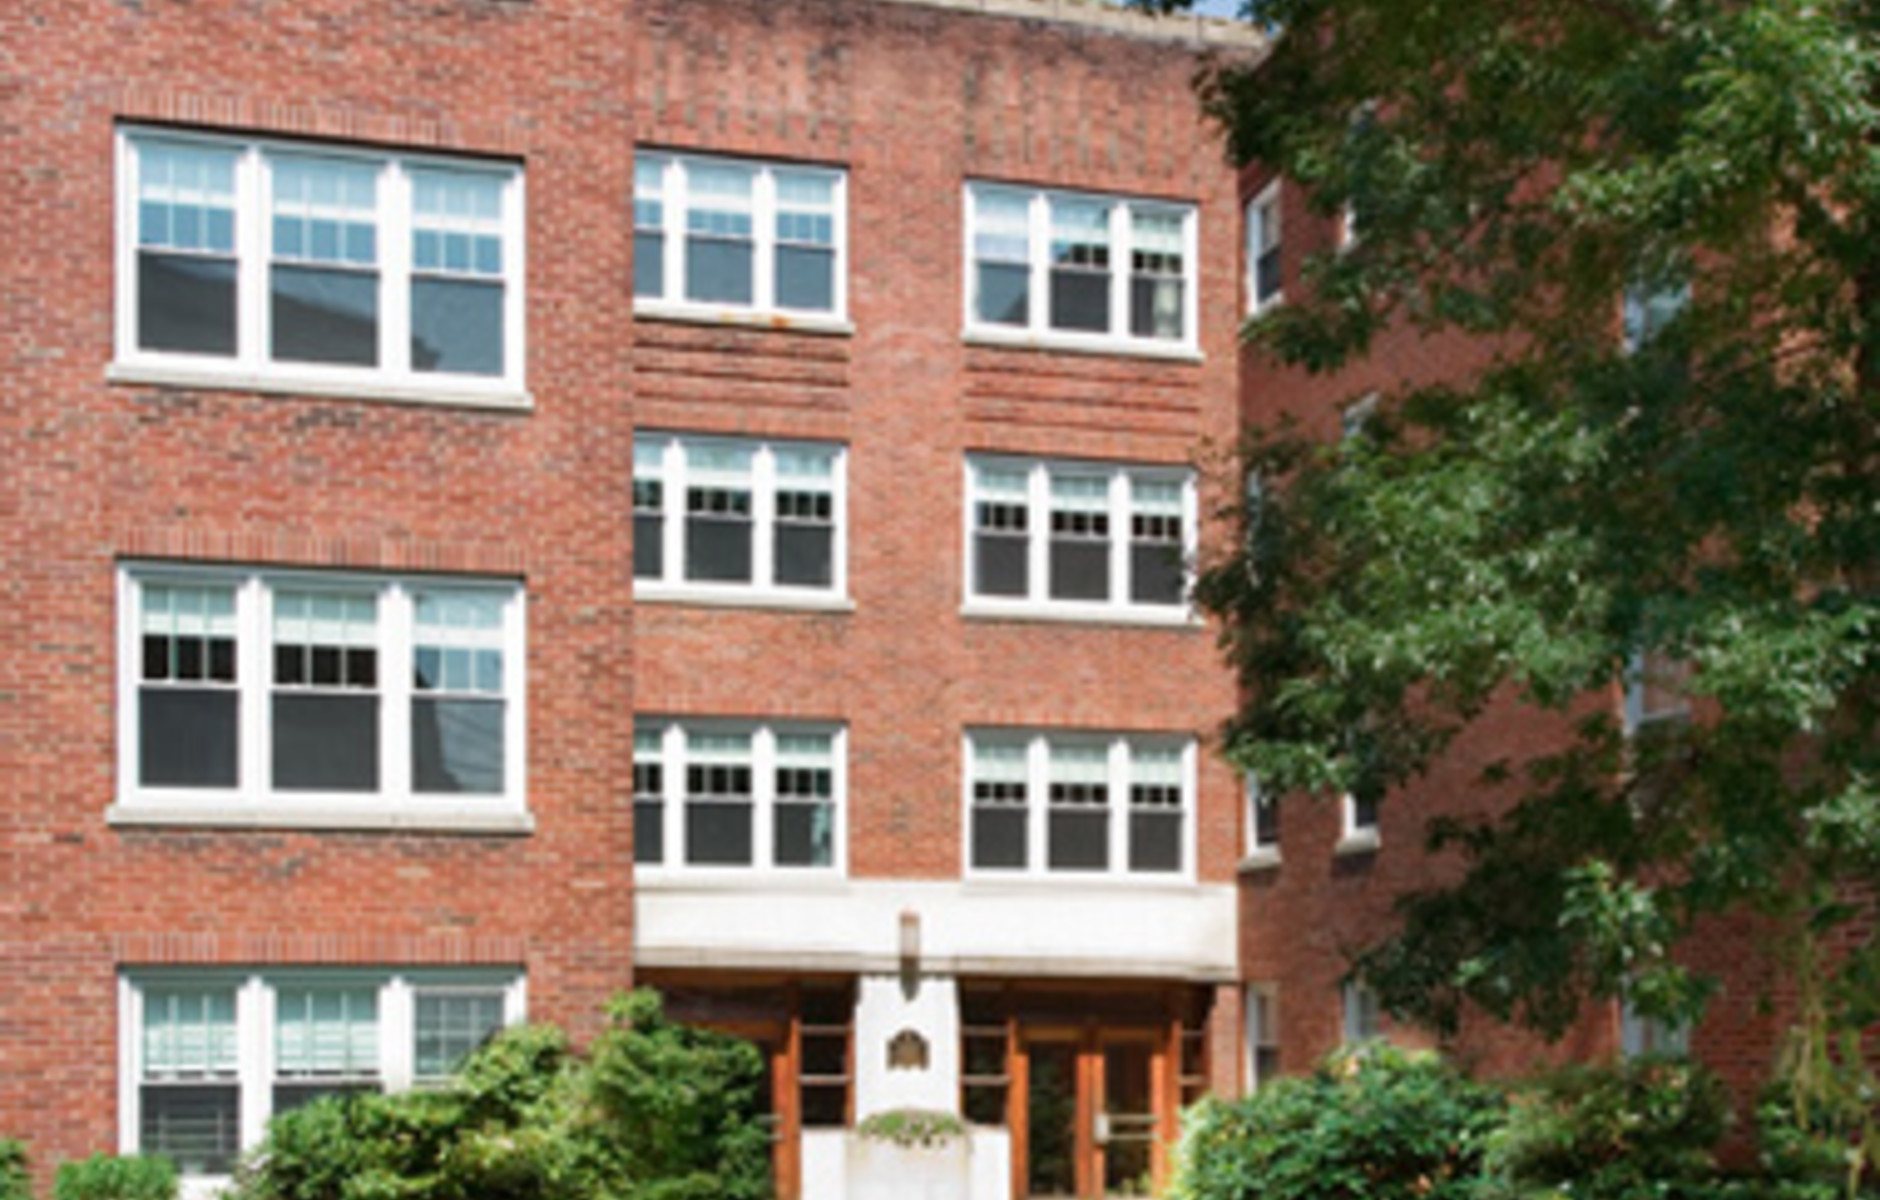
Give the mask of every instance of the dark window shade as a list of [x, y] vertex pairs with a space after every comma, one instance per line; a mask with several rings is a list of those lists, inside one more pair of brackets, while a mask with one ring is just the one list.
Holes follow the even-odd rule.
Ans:
[[236, 353], [237, 330], [236, 265], [234, 261], [145, 252], [139, 253], [138, 304], [138, 344], [141, 349], [231, 357]]
[[664, 517], [657, 513], [636, 513], [634, 519], [634, 549], [633, 553], [634, 577], [642, 579], [661, 579], [664, 575], [664, 547], [663, 543]]
[[816, 311], [832, 311], [834, 307], [834, 250], [799, 246], [778, 246], [776, 253], [776, 302], [780, 307]]
[[753, 859], [753, 805], [746, 803], [714, 803], [691, 801], [686, 804], [687, 864], [751, 866]]
[[973, 865], [977, 868], [995, 869], [1024, 868], [1027, 860], [1027, 812], [1021, 808], [994, 808], [976, 807], [972, 814], [972, 845]]
[[750, 305], [754, 299], [753, 281], [754, 244], [748, 240], [708, 238], [694, 235], [687, 238], [685, 270], [686, 298], [694, 301]]
[[1102, 870], [1108, 867], [1108, 813], [1054, 810], [1048, 814], [1049, 837], [1048, 864], [1051, 869], [1088, 870]]
[[144, 1085], [140, 1090], [139, 1152], [148, 1155], [160, 1155], [171, 1159], [183, 1175], [229, 1175], [240, 1151], [240, 1087], [231, 1084]]
[[985, 534], [981, 533], [974, 537], [975, 570], [974, 574], [976, 591], [981, 595], [1023, 597], [1029, 594], [1027, 538]]
[[1183, 285], [1181, 279], [1138, 275], [1131, 279], [1131, 333], [1138, 337], [1180, 341], [1183, 335]]
[[661, 297], [664, 291], [665, 239], [663, 233], [640, 231], [634, 237], [634, 292], [637, 297]]
[[450, 373], [501, 377], [505, 370], [506, 350], [504, 342], [504, 287], [499, 283], [459, 279], [415, 278], [411, 287], [411, 357], [413, 370], [422, 373]]
[[775, 583], [782, 585], [829, 587], [833, 581], [833, 549], [834, 531], [830, 526], [778, 522], [775, 535]]
[[367, 695], [314, 695], [276, 694], [273, 698], [273, 785], [276, 789], [351, 792], [371, 792], [379, 790], [379, 728], [378, 697]]
[[1279, 293], [1282, 287], [1281, 278], [1282, 261], [1280, 247], [1276, 245], [1261, 252], [1256, 262], [1256, 299], [1261, 303], [1268, 301]]
[[1378, 805], [1375, 798], [1367, 798], [1354, 795], [1350, 801], [1351, 820], [1354, 828], [1359, 830], [1374, 829], [1378, 821]]
[[978, 264], [977, 316], [982, 322], [1023, 327], [1029, 324], [1030, 316], [1029, 289], [1030, 269], [1026, 264], [982, 263]]
[[1181, 814], [1171, 812], [1138, 812], [1130, 813], [1129, 870], [1141, 872], [1178, 872], [1181, 868]]
[[412, 710], [413, 788], [420, 793], [473, 794], [495, 795], [503, 791], [505, 758], [505, 702], [501, 700], [438, 698], [414, 698]]
[[1110, 275], [1106, 272], [1054, 269], [1050, 272], [1051, 303], [1050, 324], [1053, 329], [1105, 333], [1110, 332]]
[[774, 837], [776, 862], [781, 866], [830, 866], [833, 862], [833, 813], [830, 806], [819, 804], [780, 804], [775, 807]]
[[139, 780], [145, 786], [232, 788], [237, 785], [239, 754], [238, 696], [234, 691], [175, 688], [142, 688], [139, 699], [140, 745]]
[[1053, 538], [1050, 545], [1050, 596], [1054, 599], [1089, 600], [1107, 600], [1109, 596], [1109, 545], [1107, 540], [1065, 539]]
[[752, 578], [752, 522], [747, 518], [721, 518], [689, 516], [686, 522], [686, 578], [690, 580], [722, 582], [750, 582]]
[[1280, 800], [1276, 797], [1263, 797], [1254, 804], [1255, 846], [1266, 847], [1278, 845], [1280, 838]]
[[1131, 600], [1137, 603], [1174, 605], [1181, 603], [1183, 596], [1183, 565], [1179, 547], [1170, 543], [1138, 542], [1131, 545]]
[[665, 812], [663, 803], [657, 800], [636, 800], [634, 804], [634, 841], [635, 863], [646, 865], [656, 865], [663, 862], [664, 829]]
[[271, 323], [272, 357], [279, 361], [375, 366], [379, 358], [379, 276], [374, 272], [339, 271], [307, 267], [276, 265], [271, 270]]

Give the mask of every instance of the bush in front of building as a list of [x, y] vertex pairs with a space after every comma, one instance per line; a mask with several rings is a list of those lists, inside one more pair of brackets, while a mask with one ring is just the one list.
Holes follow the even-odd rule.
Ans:
[[1407, 1053], [1380, 1045], [1339, 1051], [1309, 1076], [1282, 1078], [1237, 1102], [1203, 1101], [1190, 1115], [1178, 1153], [1170, 1200], [1403, 1200], [1468, 1200], [1479, 1185], [1486, 1146], [1505, 1117], [1506, 1102], [1498, 1090], [1473, 1082], [1435, 1055]]
[[98, 1153], [85, 1159], [62, 1164], [55, 1175], [52, 1200], [174, 1200], [178, 1193], [179, 1178], [177, 1168], [167, 1157], [130, 1155], [121, 1156]]
[[15, 1139], [0, 1138], [0, 1200], [31, 1200], [30, 1178], [27, 1165], [27, 1157], [24, 1145]]
[[757, 1118], [761, 1062], [754, 1048], [741, 1040], [668, 1022], [656, 993], [638, 990], [615, 1001], [612, 1024], [581, 1054], [553, 1027], [533, 1026], [507, 1031], [468, 1059], [451, 1085], [436, 1090], [326, 1098], [273, 1120], [266, 1142], [249, 1158], [238, 1177], [234, 1200], [678, 1200], [764, 1200], [770, 1193], [767, 1132]]

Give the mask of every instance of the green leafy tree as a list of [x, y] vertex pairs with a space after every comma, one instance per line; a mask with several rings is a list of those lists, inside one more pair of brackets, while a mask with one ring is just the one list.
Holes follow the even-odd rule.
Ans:
[[[1383, 797], [1422, 773], [1491, 708], [1525, 705], [1558, 721], [1559, 741], [1529, 760], [1505, 760], [1483, 782], [1509, 795], [1497, 820], [1435, 822], [1432, 842], [1462, 855], [1464, 879], [1405, 901], [1402, 931], [1360, 964], [1392, 1008], [1450, 1028], [1469, 1005], [1558, 1034], [1589, 995], [1627, 994], [1645, 1012], [1676, 1020], [1700, 1011], [1709, 982], [1679, 967], [1674, 949], [1706, 916], [1732, 910], [1762, 914], [1773, 937], [1818, 946], [1832, 1059], [1880, 1012], [1872, 885], [1880, 874], [1880, 6], [1874, 0], [1252, 0], [1250, 16], [1279, 32], [1264, 62], [1222, 60], [1204, 72], [1200, 93], [1237, 163], [1263, 163], [1301, 187], [1323, 218], [1350, 212], [1357, 244], [1306, 263], [1304, 287], [1249, 330], [1262, 351], [1300, 371], [1333, 372], [1368, 355], [1380, 337], [1452, 332], [1477, 337], [1491, 360], [1465, 376], [1397, 389], [1357, 437], [1331, 445], [1285, 422], [1256, 431], [1247, 458], [1258, 479], [1237, 544], [1218, 548], [1199, 595], [1221, 617], [1249, 699], [1228, 730], [1229, 754], [1276, 790]], [[1678, 668], [1695, 716], [1626, 738], [1612, 703], [1633, 664]]]

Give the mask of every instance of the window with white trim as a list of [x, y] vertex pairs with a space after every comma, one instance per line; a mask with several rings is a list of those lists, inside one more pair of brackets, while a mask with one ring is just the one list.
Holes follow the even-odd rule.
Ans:
[[846, 173], [843, 169], [647, 151], [635, 155], [635, 298], [639, 311], [745, 312], [840, 319], [846, 311]]
[[1174, 621], [1187, 619], [1188, 565], [1194, 554], [1196, 503], [1193, 473], [1189, 470], [975, 456], [968, 459], [968, 605], [988, 612], [1033, 609], [1075, 616], [1135, 615]]
[[185, 371], [240, 386], [329, 387], [515, 397], [523, 382], [522, 170], [512, 165], [456, 157], [387, 153], [359, 148], [127, 128], [120, 131], [118, 361], [123, 366]]
[[513, 581], [462, 578], [394, 578], [318, 572], [247, 570], [140, 564], [122, 570], [120, 805], [125, 812], [241, 811], [264, 821], [269, 809], [330, 814], [336, 821], [373, 812], [452, 815], [519, 813], [522, 808], [522, 592]]
[[1275, 180], [1247, 203], [1245, 215], [1245, 293], [1248, 316], [1257, 315], [1282, 300], [1283, 270], [1281, 201], [1281, 181]]
[[1341, 989], [1342, 1035], [1345, 1044], [1355, 1046], [1382, 1039], [1382, 1006], [1375, 990], [1361, 981], [1352, 980], [1345, 983]]
[[1096, 347], [1193, 350], [1197, 345], [1196, 208], [1190, 204], [1136, 198], [1037, 190], [991, 183], [969, 183], [966, 188], [968, 277], [966, 326], [968, 334], [1009, 340], [1015, 335]]
[[1379, 840], [1379, 805], [1374, 797], [1362, 797], [1354, 793], [1346, 793], [1341, 796], [1341, 845], [1347, 848], [1374, 847]]
[[205, 968], [137, 972], [120, 977], [121, 1050], [120, 1151], [169, 1156], [186, 1177], [227, 1177], [242, 1151], [260, 1143], [269, 1118], [329, 1095], [399, 1089], [447, 1080], [470, 1052], [524, 1016], [524, 978], [507, 969], [284, 969], [263, 974]]
[[1629, 657], [1624, 677], [1625, 686], [1622, 709], [1622, 729], [1629, 738], [1655, 726], [1673, 726], [1689, 721], [1691, 713], [1689, 690], [1691, 667], [1690, 661], [1658, 651], [1640, 651]]
[[1622, 1056], [1628, 1059], [1650, 1056], [1688, 1056], [1690, 1052], [1691, 1027], [1689, 1023], [1646, 1014], [1635, 1007], [1629, 986], [1622, 993], [1620, 999], [1620, 1047]]
[[980, 730], [966, 737], [967, 871], [975, 875], [1079, 875], [1183, 878], [1193, 873], [1194, 747], [1192, 740], [1153, 736]]
[[635, 436], [634, 496], [636, 589], [641, 596], [750, 597], [813, 601], [839, 598], [846, 593], [844, 505], [845, 450], [836, 445], [796, 442], [764, 442], [712, 437], [641, 432]]
[[795, 873], [841, 873], [844, 869], [845, 732], [838, 726], [817, 724], [647, 719], [635, 726], [635, 857], [641, 871], [731, 871], [770, 870]]
[[1280, 1042], [1277, 986], [1269, 984], [1252, 984], [1247, 987], [1244, 1000], [1245, 1004], [1246, 1090], [1250, 1093], [1277, 1080], [1280, 1069]]
[[1279, 795], [1261, 787], [1256, 777], [1249, 773], [1244, 776], [1244, 788], [1248, 854], [1254, 857], [1274, 858], [1280, 853], [1280, 822], [1281, 804]]

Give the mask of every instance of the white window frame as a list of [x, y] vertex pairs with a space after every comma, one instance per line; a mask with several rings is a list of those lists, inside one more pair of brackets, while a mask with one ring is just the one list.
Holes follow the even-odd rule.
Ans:
[[[969, 342], [1195, 360], [1201, 358], [1199, 334], [1199, 213], [1192, 202], [1058, 189], [1045, 189], [987, 180], [971, 180], [964, 186], [963, 257], [964, 339]], [[1110, 205], [1108, 243], [1110, 250], [1110, 329], [1106, 333], [1056, 329], [1050, 324], [1051, 204], [1056, 200]], [[975, 231], [977, 223], [977, 195], [983, 191], [1026, 198], [1028, 205], [1028, 254], [1030, 309], [1025, 328], [980, 321], [975, 305]], [[1133, 237], [1132, 215], [1137, 211], [1180, 217], [1182, 224], [1183, 336], [1177, 340], [1135, 336], [1130, 329], [1130, 285]]]
[[1274, 1081], [1261, 1074], [1259, 1066], [1260, 1050], [1271, 1049], [1277, 1057], [1280, 1047], [1279, 987], [1271, 983], [1250, 983], [1245, 986], [1243, 1004], [1244, 1030], [1243, 1081], [1245, 1093], [1251, 1094]]
[[[116, 130], [116, 290], [114, 379], [273, 392], [516, 407], [531, 404], [525, 388], [526, 338], [525, 169], [514, 162], [430, 153], [392, 152], [339, 143], [298, 142], [275, 138], [214, 134], [123, 124]], [[378, 168], [377, 221], [380, 362], [373, 366], [278, 362], [270, 358], [271, 160], [278, 155], [345, 160]], [[235, 151], [236, 354], [230, 357], [140, 349], [137, 325], [139, 144], [149, 141]], [[412, 278], [413, 169], [469, 173], [501, 180], [501, 204], [504, 370], [501, 376], [415, 371], [410, 366], [410, 286]]]
[[[964, 467], [962, 616], [974, 617], [1037, 619], [1198, 627], [1200, 619], [1191, 606], [1198, 542], [1199, 505], [1195, 472], [1187, 467], [1014, 457], [994, 454], [967, 454]], [[1110, 539], [1109, 599], [1103, 602], [1050, 597], [1051, 479], [1053, 474], [1103, 477], [1107, 480]], [[976, 591], [974, 543], [977, 531], [978, 472], [985, 469], [1027, 474], [1027, 594], [1024, 598], [980, 594]], [[1132, 481], [1180, 484], [1184, 600], [1177, 604], [1137, 603], [1130, 599]]]
[[[1182, 734], [1128, 733], [1062, 729], [1036, 730], [977, 726], [966, 731], [961, 743], [961, 864], [964, 877], [974, 881], [1027, 882], [1057, 884], [1089, 882], [1135, 886], [1190, 884], [1196, 880], [1198, 808], [1198, 768], [1196, 739]], [[1102, 870], [1053, 869], [1048, 865], [1050, 753], [1052, 743], [1104, 746], [1107, 754], [1108, 866]], [[1026, 862], [1022, 868], [982, 868], [973, 864], [974, 746], [980, 738], [1001, 743], [1023, 742], [1026, 751]], [[1181, 861], [1177, 871], [1134, 871], [1129, 868], [1130, 750], [1135, 747], [1181, 751]]]
[[[841, 879], [848, 875], [849, 801], [847, 728], [837, 722], [784, 720], [770, 721], [717, 718], [644, 716], [635, 721], [636, 731], [657, 730], [661, 743], [663, 832], [661, 863], [634, 865], [635, 884], [655, 886], [663, 882], [717, 881], [742, 886], [759, 879], [777, 883]], [[688, 865], [685, 827], [687, 748], [687, 733], [747, 735], [752, 739], [752, 863], [747, 866], [716, 864]], [[783, 866], [775, 862], [774, 820], [778, 799], [776, 787], [777, 738], [800, 734], [830, 737], [832, 764], [832, 862], [825, 866]]]
[[[1280, 832], [1276, 829], [1272, 840], [1262, 842], [1259, 830], [1260, 811], [1270, 804], [1278, 806], [1280, 797], [1268, 795], [1261, 787], [1257, 777], [1250, 772], [1243, 775], [1243, 786], [1246, 854], [1242, 866], [1255, 867], [1276, 865], [1281, 861], [1282, 853]], [[1275, 816], [1278, 820], [1278, 810], [1276, 806]]]
[[[661, 296], [634, 296], [635, 316], [711, 322], [745, 322], [809, 332], [848, 333], [854, 329], [849, 320], [848, 168], [825, 163], [791, 162], [645, 148], [635, 150], [635, 169], [642, 163], [657, 164], [661, 172], [662, 231], [665, 241]], [[753, 302], [748, 305], [717, 301], [695, 301], [685, 298], [685, 246], [689, 205], [688, 170], [694, 164], [740, 167], [754, 171], [752, 206], [753, 234]], [[775, 301], [776, 218], [778, 210], [776, 175], [779, 171], [828, 177], [833, 186], [834, 253], [831, 310], [788, 308]]]
[[[376, 989], [379, 1030], [377, 1079], [385, 1092], [400, 1092], [428, 1083], [415, 1077], [415, 993], [446, 989], [502, 990], [504, 1027], [520, 1025], [527, 1016], [527, 976], [517, 968], [356, 968], [286, 967], [259, 972], [233, 968], [141, 968], [118, 975], [118, 1147], [121, 1154], [136, 1154], [140, 1148], [144, 1062], [143, 1027], [145, 992], [152, 988], [215, 988], [234, 992], [241, 1146], [244, 1153], [262, 1143], [270, 1116], [276, 1075], [276, 997], [279, 989], [308, 986], [349, 986]], [[230, 1176], [204, 1175], [186, 1178], [214, 1186], [226, 1183]], [[185, 1195], [213, 1195], [212, 1187]]]
[[[1668, 657], [1659, 653], [1636, 651], [1627, 659], [1621, 708], [1622, 731], [1627, 738], [1635, 737], [1643, 730], [1654, 725], [1688, 722], [1693, 712], [1690, 697], [1684, 685], [1688, 683], [1690, 668], [1688, 661]], [[1673, 694], [1670, 703], [1663, 707], [1648, 708], [1648, 699], [1655, 683], [1657, 690]]]
[[1619, 1000], [1619, 1036], [1621, 1057], [1631, 1060], [1650, 1055], [1686, 1057], [1690, 1056], [1692, 1029], [1689, 1023], [1675, 1022], [1642, 1014], [1633, 1005], [1629, 984], [1622, 990]]
[[[1274, 179], [1246, 203], [1244, 214], [1245, 310], [1247, 316], [1253, 317], [1268, 311], [1284, 302], [1284, 227], [1282, 212], [1282, 180]], [[1281, 256], [1281, 276], [1279, 285], [1270, 296], [1262, 297], [1259, 288], [1259, 261], [1264, 232], [1269, 224], [1274, 232], [1274, 245]]]
[[1341, 1035], [1344, 1046], [1357, 1047], [1387, 1040], [1383, 1024], [1385, 1015], [1374, 989], [1361, 981], [1348, 980], [1341, 987]]
[[1340, 838], [1335, 848], [1336, 854], [1357, 854], [1375, 851], [1381, 844], [1381, 812], [1375, 812], [1371, 821], [1361, 823], [1357, 800], [1353, 793], [1345, 792], [1339, 797], [1340, 821]]
[[[420, 577], [286, 569], [249, 569], [131, 561], [118, 569], [118, 802], [107, 814], [112, 823], [315, 828], [408, 828], [469, 832], [520, 833], [533, 829], [526, 802], [526, 589], [515, 579], [473, 576]], [[275, 591], [300, 589], [373, 595], [377, 602], [380, 787], [374, 792], [275, 791], [272, 785], [271, 697], [273, 693], [272, 614]], [[142, 588], [150, 584], [233, 588], [235, 597], [239, 780], [234, 788], [145, 787], [139, 780]], [[411, 742], [412, 662], [416, 631], [415, 594], [450, 592], [503, 593], [504, 788], [491, 795], [416, 792], [411, 780]]]
[[[756, 439], [641, 429], [634, 434], [636, 451], [650, 445], [661, 445], [659, 477], [663, 484], [662, 579], [633, 579], [635, 599], [744, 606], [851, 610], [853, 606], [848, 594], [848, 528], [847, 447], [838, 443], [776, 439]], [[685, 576], [686, 495], [688, 484], [687, 448], [703, 446], [743, 449], [752, 452], [752, 581], [748, 583], [687, 580]], [[795, 450], [822, 451], [833, 456], [830, 482], [833, 521], [831, 579], [829, 587], [781, 585], [773, 582], [778, 521], [776, 499], [782, 477], [777, 472], [778, 452]]]

